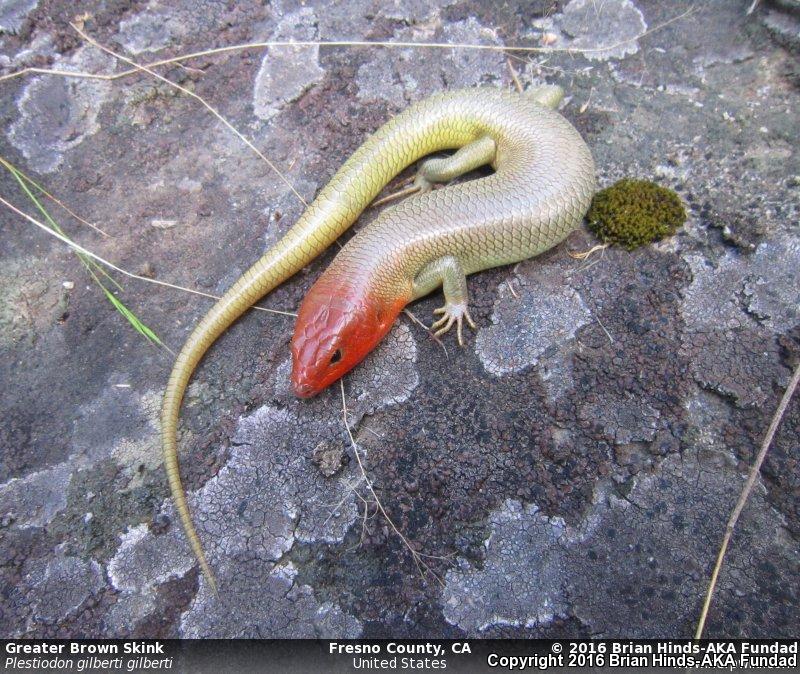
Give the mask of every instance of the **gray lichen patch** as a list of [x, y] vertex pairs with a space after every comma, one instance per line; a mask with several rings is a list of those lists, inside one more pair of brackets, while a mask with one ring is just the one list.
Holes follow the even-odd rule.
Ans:
[[136, 593], [140, 594], [145, 593], [154, 586], [165, 582], [171, 578], [183, 575], [188, 572], [192, 565], [192, 558], [185, 537], [173, 536], [150, 536], [147, 525], [142, 524], [131, 528], [122, 534], [117, 552], [107, 565], [109, 578], [114, 588], [128, 594]]
[[[45, 76], [32, 79], [24, 88], [17, 104], [21, 116], [8, 128], [8, 139], [26, 158], [30, 167], [41, 173], [49, 173], [59, 169], [67, 152], [80, 144], [86, 137], [99, 131], [98, 115], [110, 92], [111, 86], [109, 82], [89, 79], [49, 77]], [[57, 60], [52, 67], [68, 71], [99, 72], [110, 72], [114, 63], [114, 59], [93, 48], [81, 48], [68, 58]]]
[[[319, 46], [281, 47], [271, 48], [265, 52], [260, 69], [255, 79], [253, 95], [253, 109], [256, 116], [268, 121], [279, 112], [284, 105], [297, 99], [315, 84], [323, 79], [325, 71], [319, 64]], [[282, 17], [269, 40], [286, 41], [307, 41], [317, 39], [316, 16], [311, 8], [303, 7], [297, 11]]]
[[562, 32], [571, 37], [566, 46], [574, 49], [587, 50], [582, 53], [587, 59], [596, 60], [620, 59], [637, 52], [639, 48], [636, 39], [644, 34], [647, 29], [647, 25], [641, 12], [631, 0], [606, 0], [599, 2], [592, 0], [571, 0], [560, 16], [554, 17]]
[[735, 399], [742, 406], [763, 405], [775, 383], [781, 384], [787, 380], [788, 372], [781, 362], [780, 351], [771, 331], [777, 329], [787, 329], [797, 323], [800, 276], [800, 255], [796, 241], [785, 236], [760, 244], [756, 253], [744, 259], [738, 254], [730, 253], [721, 258], [715, 267], [696, 255], [686, 256], [693, 275], [692, 283], [685, 289], [681, 312], [686, 323], [687, 337], [682, 349], [691, 355], [693, 375], [701, 385]]
[[38, 0], [4, 0], [0, 4], [0, 35], [7, 33], [15, 34], [21, 29], [27, 16], [38, 4]]
[[[324, 0], [311, 0], [303, 4], [313, 6], [316, 10], [320, 38], [327, 41], [346, 40], [364, 40], [381, 25], [413, 25], [420, 26], [440, 21], [440, 16], [444, 8], [456, 4], [457, 0], [379, 0], [351, 0], [347, 2], [328, 2]], [[371, 58], [378, 54], [377, 50], [371, 50], [367, 55]]]
[[186, 638], [262, 638], [280, 636], [284, 638], [355, 638], [361, 634], [361, 622], [329, 602], [318, 603], [310, 586], [295, 584], [296, 569], [289, 563], [274, 567], [258, 559], [236, 556], [225, 561], [224, 574], [229, 580], [220, 599], [212, 596], [206, 585], [181, 619], [181, 633]]
[[[743, 482], [733, 460], [724, 453], [691, 450], [684, 455], [666, 458], [652, 475], [641, 476], [624, 499], [603, 488], [597, 491], [593, 507], [579, 526], [569, 527], [557, 518], [548, 518], [535, 507], [508, 502], [490, 518], [491, 530], [482, 567], [462, 561], [459, 569], [450, 571], [442, 598], [445, 618], [475, 636], [492, 626], [541, 624], [556, 615], [577, 617], [595, 636], [619, 638], [665, 638], [691, 634], [726, 520]], [[715, 615], [730, 615], [728, 607], [740, 606], [734, 622], [713, 625], [714, 634], [730, 636], [774, 636], [798, 620], [797, 588], [789, 590], [781, 597], [762, 597], [763, 584], [787, 583], [800, 566], [800, 556], [785, 531], [781, 518], [767, 503], [760, 487], [753, 495], [739, 525], [739, 544], [730, 549], [717, 591]], [[764, 559], [781, 560], [765, 567]], [[751, 539], [748, 534], [757, 531], [759, 536]]]
[[3, 518], [3, 526], [14, 525], [20, 527], [42, 527], [49, 523], [57, 513], [65, 507], [67, 502], [67, 491], [74, 468], [68, 461], [18, 479], [13, 479], [0, 486], [0, 512]]
[[693, 277], [692, 283], [683, 292], [684, 300], [680, 309], [688, 330], [699, 332], [710, 330], [735, 329], [751, 324], [740, 305], [740, 294], [743, 289], [742, 284], [743, 268], [737, 268], [738, 257], [731, 255], [722, 258], [715, 267], [700, 255], [690, 255], [685, 258], [691, 269]]
[[106, 585], [100, 565], [93, 560], [86, 561], [77, 557], [69, 556], [60, 551], [48, 561], [40, 560], [30, 566], [28, 576], [29, 590], [26, 600], [32, 611], [31, 619], [40, 622], [54, 622], [73, 614], [87, 599], [96, 594]]
[[784, 330], [792, 328], [800, 319], [800, 244], [795, 235], [783, 234], [761, 243], [753, 254], [746, 258], [734, 253], [729, 253], [720, 259], [716, 266], [712, 266], [696, 255], [686, 256], [694, 277], [692, 284], [684, 291], [685, 298], [682, 311], [690, 329], [700, 331], [708, 329], [733, 329], [758, 323], [772, 330]]
[[516, 278], [508, 282], [514, 284], [516, 298], [506, 283], [500, 286], [492, 315], [492, 325], [479, 331], [476, 341], [476, 352], [487, 371], [496, 376], [517, 372], [536, 364], [545, 356], [559, 357], [555, 355], [573, 340], [576, 332], [591, 319], [591, 314], [578, 292], [566, 282], [565, 274], [569, 264], [562, 260], [545, 262], [538, 260], [534, 263], [523, 263], [519, 266]]
[[[398, 108], [420, 97], [419, 92], [439, 90], [443, 84], [452, 89], [496, 82], [505, 76], [505, 60], [500, 52], [477, 50], [451, 50], [431, 49], [425, 52], [425, 58], [419, 59], [419, 50], [409, 48], [385, 49], [359, 68], [356, 78], [359, 99], [363, 101], [386, 101]], [[466, 20], [444, 25], [434, 22], [396, 31], [393, 37], [396, 41], [411, 42], [443, 42], [450, 43], [500, 45], [500, 41], [495, 31], [480, 24], [473, 16]]]
[[477, 636], [489, 627], [503, 625], [531, 627], [549, 623], [555, 616], [564, 614], [568, 606], [564, 594], [565, 572], [562, 547], [567, 525], [559, 518], [549, 518], [541, 514], [535, 505], [523, 506], [517, 501], [510, 500], [490, 516], [491, 534], [485, 543], [486, 556], [479, 568], [462, 559], [458, 568], [448, 571], [442, 598], [444, 616], [450, 623], [458, 626], [470, 636]]
[[797, 236], [786, 235], [761, 243], [753, 256], [751, 266], [743, 288], [747, 310], [769, 329], [777, 331], [789, 330], [800, 322], [800, 241]]
[[350, 401], [348, 405], [353, 407], [359, 417], [364, 414], [370, 414], [386, 406], [400, 404], [407, 401], [419, 383], [419, 376], [415, 365], [417, 360], [417, 347], [412, 331], [406, 323], [400, 322], [390, 332], [378, 350], [369, 356], [362, 367], [357, 368], [347, 377], [347, 391]]
[[139, 622], [151, 615], [156, 608], [154, 591], [137, 594], [123, 594], [118, 597], [116, 602], [109, 611], [106, 617], [108, 626], [114, 635], [133, 634]]

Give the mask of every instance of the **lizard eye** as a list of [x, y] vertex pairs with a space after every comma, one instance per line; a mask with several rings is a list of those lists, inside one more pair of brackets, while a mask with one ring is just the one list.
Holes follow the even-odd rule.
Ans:
[[331, 357], [330, 362], [331, 365], [335, 364], [341, 361], [343, 355], [341, 349], [337, 349], [333, 354]]

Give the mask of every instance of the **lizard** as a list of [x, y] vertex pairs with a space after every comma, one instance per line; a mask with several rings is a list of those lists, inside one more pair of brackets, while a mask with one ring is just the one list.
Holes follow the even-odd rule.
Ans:
[[[383, 210], [373, 222], [353, 236], [309, 290], [301, 304], [291, 342], [292, 362], [291, 384], [297, 397], [316, 395], [356, 366], [385, 337], [405, 305], [442, 287], [445, 300], [432, 327], [438, 337], [455, 326], [458, 342], [463, 345], [463, 324], [476, 327], [468, 308], [467, 276], [479, 271], [520, 261], [552, 248], [578, 227], [590, 205], [596, 183], [592, 153], [576, 129], [556, 110], [565, 93], [559, 86], [543, 85], [521, 93], [490, 88], [472, 88], [437, 94], [416, 103], [386, 123], [352, 154], [284, 236], [239, 278], [198, 323], [176, 358], [163, 398], [161, 432], [165, 466], [174, 504], [193, 552], [210, 587], [216, 594], [216, 582], [191, 518], [179, 471], [177, 447], [177, 424], [184, 392], [197, 364], [214, 341], [255, 302], [303, 268], [337, 239], [391, 180], [408, 166], [437, 151], [455, 150], [454, 154], [429, 158], [421, 163], [414, 181], [419, 193]], [[434, 183], [448, 182], [486, 164], [495, 170], [488, 176], [432, 190]]]

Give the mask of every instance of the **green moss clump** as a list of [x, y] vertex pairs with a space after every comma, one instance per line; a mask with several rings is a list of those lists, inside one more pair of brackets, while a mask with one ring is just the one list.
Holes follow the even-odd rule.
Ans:
[[686, 219], [685, 209], [678, 195], [671, 190], [646, 180], [622, 179], [611, 186], [597, 193], [594, 198], [587, 215], [589, 226], [596, 236], [606, 243], [618, 244], [630, 250], [674, 234]]

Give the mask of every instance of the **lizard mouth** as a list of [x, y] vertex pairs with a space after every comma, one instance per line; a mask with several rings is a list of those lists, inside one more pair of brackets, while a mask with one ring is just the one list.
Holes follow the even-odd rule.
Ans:
[[293, 377], [292, 385], [295, 395], [299, 398], [310, 398], [316, 395], [319, 392], [311, 384], [294, 380]]

